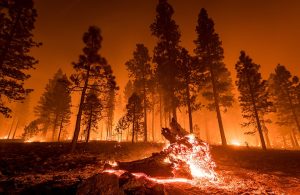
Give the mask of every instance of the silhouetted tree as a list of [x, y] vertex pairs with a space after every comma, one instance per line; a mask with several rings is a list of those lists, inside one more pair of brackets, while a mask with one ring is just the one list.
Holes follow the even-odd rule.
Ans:
[[192, 112], [197, 110], [201, 108], [201, 104], [196, 101], [198, 89], [199, 89], [199, 84], [202, 77], [202, 74], [201, 74], [203, 70], [199, 71], [200, 67], [198, 62], [196, 58], [191, 57], [186, 49], [182, 48], [180, 54], [179, 64], [178, 68], [179, 70], [178, 77], [180, 80], [181, 86], [181, 90], [179, 91], [181, 98], [179, 98], [184, 106], [187, 106], [189, 119], [189, 125], [190, 133], [193, 133], [193, 127]]
[[266, 151], [265, 139], [264, 141], [263, 130], [261, 123], [261, 119], [260, 116], [264, 116], [264, 114], [271, 111], [272, 103], [268, 100], [269, 94], [267, 91], [267, 84], [266, 80], [263, 80], [259, 71], [260, 65], [254, 63], [250, 57], [246, 55], [244, 51], [241, 51], [239, 59], [235, 67], [237, 74], [237, 79], [236, 84], [240, 93], [239, 99], [240, 105], [242, 109], [243, 117], [248, 121], [242, 124], [245, 127], [252, 125], [258, 130], [261, 142], [262, 148]]
[[28, 79], [30, 76], [27, 71], [34, 68], [34, 67], [38, 62], [34, 57], [30, 56], [30, 52], [31, 48], [40, 46], [40, 43], [34, 42], [32, 32], [34, 29], [34, 25], [37, 15], [34, 5], [33, 0], [16, 0], [12, 1], [6, 0], [1, 1], [0, 18], [0, 113], [6, 117], [10, 117], [11, 109], [6, 105], [7, 101], [15, 100], [20, 101], [24, 100], [27, 94], [33, 90], [24, 88], [24, 81]]
[[129, 77], [133, 79], [134, 84], [135, 88], [135, 92], [139, 94], [139, 95], [142, 99], [144, 111], [143, 110], [144, 116], [144, 141], [147, 141], [147, 109], [149, 106], [150, 84], [151, 79], [152, 77], [152, 73], [151, 69], [150, 62], [151, 59], [149, 55], [148, 50], [143, 44], [136, 44], [136, 49], [133, 53], [133, 58], [126, 62], [126, 66], [128, 71], [129, 71]]
[[100, 56], [99, 51], [101, 47], [102, 37], [100, 33], [100, 29], [95, 26], [91, 26], [88, 30], [83, 36], [83, 41], [85, 45], [83, 49], [83, 54], [80, 55], [77, 63], [73, 63], [73, 68], [77, 72], [71, 75], [71, 80], [74, 84], [73, 91], [80, 91], [80, 101], [76, 121], [74, 133], [72, 141], [71, 152], [75, 150], [76, 145], [80, 131], [81, 118], [83, 109], [83, 105], [85, 101], [87, 90], [92, 88], [91, 82], [97, 84], [97, 88], [100, 96], [106, 93], [111, 90], [116, 90], [118, 89], [116, 85], [115, 78], [113, 75], [111, 67], [104, 58]]
[[106, 120], [107, 134], [107, 139], [111, 139], [112, 137], [113, 126], [115, 110], [116, 95], [115, 90], [112, 90], [108, 92], [105, 97], [105, 110], [104, 108]]
[[227, 145], [221, 114], [220, 107], [224, 107], [225, 111], [229, 107], [231, 107], [233, 102], [232, 87], [232, 82], [230, 74], [223, 61], [224, 57], [224, 53], [220, 39], [218, 34], [215, 32], [213, 19], [209, 18], [206, 10], [202, 8], [199, 14], [198, 19], [198, 23], [196, 29], [197, 35], [197, 39], [195, 40], [196, 48], [194, 51], [196, 54], [201, 64], [206, 67], [205, 81], [206, 81], [204, 89], [203, 95], [207, 100], [211, 102], [207, 107], [211, 110], [216, 110], [217, 116], [222, 143], [223, 146]]
[[[149, 91], [150, 95], [149, 102], [149, 107], [151, 108], [152, 118], [151, 116], [152, 128], [152, 140], [155, 141], [155, 115], [156, 109], [155, 111], [156, 105], [158, 105], [160, 102], [160, 96], [158, 92], [158, 87], [157, 78], [153, 69], [151, 70], [152, 74], [151, 77], [148, 83]], [[161, 118], [161, 115], [160, 116]]]
[[164, 107], [166, 112], [172, 112], [173, 117], [177, 120], [176, 110], [179, 105], [179, 101], [176, 96], [175, 93], [178, 86], [177, 74], [178, 74], [178, 66], [177, 62], [179, 54], [179, 48], [180, 36], [179, 28], [175, 21], [172, 18], [174, 11], [172, 7], [167, 0], [160, 0], [156, 8], [156, 12], [157, 14], [154, 23], [150, 27], [152, 34], [158, 38], [158, 42], [154, 49], [154, 53], [153, 60], [157, 65], [156, 72], [158, 80], [159, 85], [162, 90], [163, 94], [163, 99]]
[[88, 143], [90, 136], [91, 131], [94, 130], [94, 131], [97, 129], [98, 123], [101, 119], [102, 118], [102, 114], [103, 106], [97, 92], [96, 86], [93, 87], [95, 88], [90, 89], [87, 94], [83, 107], [83, 111], [82, 116], [83, 125], [85, 125], [85, 129], [86, 143]]
[[127, 129], [129, 128], [130, 124], [130, 123], [129, 119], [127, 115], [125, 115], [121, 117], [118, 122], [116, 126], [115, 130], [117, 133], [122, 135], [122, 132]]
[[269, 87], [276, 110], [277, 116], [277, 122], [280, 126], [284, 126], [289, 127], [290, 131], [289, 133], [293, 134], [293, 137], [296, 137], [293, 129], [296, 128], [300, 133], [300, 125], [298, 116], [300, 112], [299, 106], [300, 104], [297, 93], [299, 93], [297, 86], [300, 80], [296, 77], [292, 77], [291, 73], [287, 70], [285, 66], [279, 64], [275, 69], [275, 73], [270, 74]]
[[28, 124], [30, 125], [25, 126], [23, 135], [22, 136], [24, 140], [28, 140], [36, 135], [41, 132], [42, 129], [39, 126], [45, 121], [43, 121], [40, 119], [36, 119], [32, 121]]
[[59, 127], [59, 134], [65, 125], [69, 123], [71, 114], [71, 97], [69, 87], [70, 83], [66, 75], [65, 75], [60, 68], [54, 76], [52, 80], [51, 78], [45, 89], [45, 91], [41, 97], [38, 104], [35, 108], [35, 112], [40, 121], [44, 121], [44, 130], [47, 131], [48, 125], [52, 125], [52, 140], [54, 141], [55, 136], [57, 128]]
[[134, 87], [132, 81], [130, 80], [129, 79], [125, 86], [124, 91], [124, 98], [127, 103], [129, 98], [130, 98], [134, 91]]
[[134, 137], [137, 140], [138, 135], [143, 127], [144, 122], [143, 121], [143, 107], [141, 98], [135, 93], [134, 92], [130, 98], [129, 97], [128, 103], [126, 106], [127, 113], [126, 114], [127, 119], [132, 125], [132, 144], [134, 141]]

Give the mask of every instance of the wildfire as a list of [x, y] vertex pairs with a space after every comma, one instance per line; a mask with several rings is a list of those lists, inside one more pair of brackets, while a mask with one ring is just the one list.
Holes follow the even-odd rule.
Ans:
[[45, 140], [38, 137], [34, 137], [32, 138], [31, 138], [27, 140], [23, 141], [26, 143], [39, 142], [45, 142]]
[[[178, 137], [176, 142], [169, 144], [164, 148], [162, 152], [167, 154], [162, 163], [170, 164], [173, 168], [174, 177], [168, 178], [151, 177], [143, 173], [130, 173], [138, 178], [143, 177], [149, 180], [159, 183], [171, 183], [182, 182], [191, 184], [196, 183], [200, 180], [204, 179], [210, 181], [217, 181], [217, 176], [214, 170], [216, 166], [212, 160], [210, 155], [209, 146], [207, 143], [198, 140], [192, 133], [183, 137]], [[118, 162], [108, 162], [113, 169], [108, 169], [103, 171], [105, 172], [115, 174], [120, 176], [127, 171], [113, 168], [118, 168]], [[192, 176], [187, 176], [190, 174]]]
[[2, 139], [7, 139], [9, 137], [7, 135], [5, 136], [0, 137], [0, 141]]
[[237, 140], [232, 140], [231, 143], [232, 145], [237, 146], [241, 146], [241, 143]]
[[[208, 144], [203, 142], [199, 143], [193, 134], [190, 134], [178, 141], [182, 143], [177, 145], [177, 143], [169, 145], [165, 150], [167, 150], [169, 154], [167, 158], [163, 162], [174, 162], [175, 167], [175, 171], [181, 168], [180, 164], [185, 163], [189, 165], [190, 172], [194, 179], [201, 179], [205, 178], [211, 180], [216, 180], [216, 174], [214, 170], [216, 166], [214, 162], [213, 162], [211, 158]], [[186, 140], [189, 143], [185, 143]]]

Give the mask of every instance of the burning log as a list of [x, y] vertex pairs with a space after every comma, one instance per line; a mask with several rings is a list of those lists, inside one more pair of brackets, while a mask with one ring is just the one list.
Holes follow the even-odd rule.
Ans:
[[215, 165], [210, 156], [208, 144], [197, 138], [193, 135], [184, 130], [176, 121], [177, 120], [172, 119], [171, 128], [162, 128], [162, 135], [171, 143], [166, 147], [162, 151], [158, 153], [154, 153], [149, 157], [144, 159], [128, 162], [118, 162], [113, 166], [106, 164], [105, 169], [123, 170], [132, 173], [142, 173], [150, 177], [163, 178], [184, 178], [188, 179], [199, 178], [215, 179], [216, 177], [214, 170]]

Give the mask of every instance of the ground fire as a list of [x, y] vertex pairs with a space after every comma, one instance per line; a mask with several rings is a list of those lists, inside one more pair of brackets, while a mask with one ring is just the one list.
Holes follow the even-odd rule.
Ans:
[[106, 165], [104, 172], [111, 173], [121, 176], [123, 174], [128, 174], [128, 172], [137, 177], [143, 176], [147, 179], [161, 183], [182, 182], [192, 183], [193, 180], [199, 180], [203, 179], [213, 181], [217, 181], [217, 175], [214, 170], [215, 164], [210, 157], [209, 145], [196, 137], [194, 135], [187, 132], [173, 119], [170, 125], [172, 128], [162, 128], [162, 134], [169, 142], [160, 153], [154, 153], [149, 157], [144, 159], [128, 162], [114, 162]]

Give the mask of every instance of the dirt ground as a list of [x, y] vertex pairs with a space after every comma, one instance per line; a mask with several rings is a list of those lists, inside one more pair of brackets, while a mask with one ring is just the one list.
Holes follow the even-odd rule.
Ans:
[[[36, 186], [48, 186], [52, 188], [64, 188], [72, 186], [89, 178], [97, 173], [101, 173], [104, 165], [107, 161], [127, 161], [144, 158], [151, 155], [151, 153], [160, 151], [163, 146], [162, 144], [141, 143], [133, 144], [129, 143], [105, 142], [91, 142], [87, 145], [83, 143], [79, 144], [75, 153], [69, 154], [69, 143], [17, 143], [2, 141], [0, 144], [0, 194], [18, 194], [29, 188]], [[211, 154], [217, 166], [216, 171], [218, 175], [218, 181], [212, 182], [202, 180], [196, 181], [192, 184], [178, 183], [164, 184], [164, 190], [165, 194], [293, 194], [300, 194], [300, 151], [270, 150], [266, 152], [256, 149], [237, 147], [229, 147], [225, 148], [218, 146], [211, 146]]]

